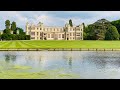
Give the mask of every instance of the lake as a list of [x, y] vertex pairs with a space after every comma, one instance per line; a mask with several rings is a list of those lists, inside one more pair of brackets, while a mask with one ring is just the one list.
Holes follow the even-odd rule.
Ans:
[[[1, 70], [0, 68], [1, 72], [9, 70], [15, 71], [14, 73], [26, 72], [33, 73], [47, 71], [51, 71], [48, 73], [52, 75], [52, 78], [58, 78], [58, 79], [60, 78], [55, 76], [58, 74], [62, 74], [64, 76], [63, 74], [67, 74], [68, 76], [64, 77], [65, 79], [70, 78], [69, 74], [74, 74], [75, 76], [71, 78], [82, 79], [113, 79], [120, 78], [120, 52], [118, 51], [79, 51], [1, 51], [0, 54], [0, 64], [2, 69]], [[10, 67], [15, 66], [18, 68], [19, 68], [19, 66], [29, 67], [31, 68], [21, 70], [17, 70]], [[51, 72], [55, 70], [57, 71], [56, 74], [53, 74], [53, 72]], [[1, 73], [0, 78], [4, 78], [2, 76], [5, 76], [5, 74], [3, 75]], [[4, 66], [4, 70], [3, 68]], [[37, 78], [39, 78], [38, 76]], [[24, 79], [24, 76], [23, 77]], [[49, 77], [48, 78], [49, 80]]]

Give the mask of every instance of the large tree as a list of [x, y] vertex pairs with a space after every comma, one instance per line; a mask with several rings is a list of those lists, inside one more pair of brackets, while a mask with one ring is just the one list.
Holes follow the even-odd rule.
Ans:
[[11, 25], [11, 29], [14, 33], [16, 29], [16, 22], [13, 21]]
[[69, 21], [70, 26], [73, 27], [73, 24], [71, 18]]
[[10, 21], [8, 20], [5, 21], [5, 27], [7, 28], [4, 29], [4, 33], [9, 34], [11, 34], [10, 29]]
[[117, 21], [112, 21], [111, 24], [115, 26], [117, 29], [120, 35], [120, 20], [115, 20]]
[[10, 29], [10, 22], [11, 21], [7, 20], [5, 22], [6, 29]]
[[116, 27], [115, 26], [111, 26], [109, 27], [108, 28], [108, 29], [105, 35], [105, 40], [119, 40], [119, 34]]
[[101, 20], [98, 20], [94, 23], [87, 26], [89, 27], [85, 28], [84, 32], [88, 34], [84, 34], [85, 36], [86, 39], [86, 35], [87, 35], [87, 39], [90, 40], [104, 40], [105, 38], [105, 34], [107, 30], [109, 27], [109, 26], [113, 26], [108, 20], [104, 19], [99, 19]]

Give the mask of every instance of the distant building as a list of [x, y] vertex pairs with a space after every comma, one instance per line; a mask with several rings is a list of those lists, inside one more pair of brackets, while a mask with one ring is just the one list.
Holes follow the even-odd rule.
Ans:
[[40, 22], [36, 25], [27, 23], [26, 24], [26, 35], [30, 35], [32, 41], [33, 40], [83, 40], [83, 26], [84, 28], [83, 24], [76, 26], [71, 27], [67, 22], [67, 25], [66, 23], [64, 27], [50, 26], [44, 26], [44, 24]]

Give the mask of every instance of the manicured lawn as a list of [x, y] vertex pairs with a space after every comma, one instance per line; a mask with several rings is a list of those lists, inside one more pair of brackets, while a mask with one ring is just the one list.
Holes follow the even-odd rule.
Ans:
[[64, 40], [60, 41], [47, 41], [33, 40], [23, 41], [25, 40], [21, 40], [19, 41], [0, 41], [0, 48], [16, 48], [14, 49], [20, 48], [18, 49], [23, 48], [120, 48], [120, 41], [62, 41]]

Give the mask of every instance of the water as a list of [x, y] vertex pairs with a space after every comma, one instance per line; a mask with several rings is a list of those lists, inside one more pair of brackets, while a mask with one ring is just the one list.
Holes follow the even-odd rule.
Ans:
[[4, 61], [6, 64], [7, 66], [8, 64], [17, 65], [28, 66], [33, 67], [27, 71], [30, 72], [38, 72], [48, 70], [53, 70], [60, 69], [64, 71], [62, 72], [68, 73], [72, 73], [76, 74], [80, 76], [80, 78], [87, 79], [107, 79], [116, 78], [120, 78], [120, 52], [118, 51], [97, 51], [99, 52], [93, 51], [1, 51], [0, 54], [0, 61]]

